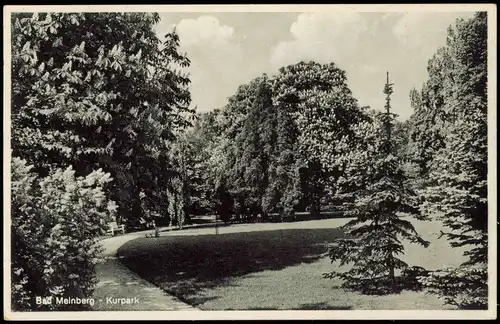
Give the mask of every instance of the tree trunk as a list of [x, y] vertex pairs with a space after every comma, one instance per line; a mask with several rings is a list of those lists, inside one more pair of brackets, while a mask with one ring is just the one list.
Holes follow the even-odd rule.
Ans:
[[127, 225], [135, 226], [140, 222], [138, 222], [143, 216], [143, 211], [141, 203], [140, 193], [141, 189], [139, 185], [139, 176], [134, 162], [132, 165], [132, 172], [133, 178], [131, 198], [132, 200], [131, 213]]
[[389, 255], [390, 258], [389, 263], [389, 277], [391, 282], [392, 290], [392, 291], [396, 291], [396, 282], [395, 273], [395, 269], [394, 265], [392, 251]]
[[317, 198], [314, 194], [311, 200], [310, 211], [310, 215], [312, 219], [319, 219], [319, 215], [320, 215], [318, 199]]
[[170, 222], [170, 226], [176, 226], [178, 221], [177, 211], [177, 207], [176, 200], [175, 191], [174, 193], [172, 189], [169, 192], [168, 196], [169, 202], [169, 208]]

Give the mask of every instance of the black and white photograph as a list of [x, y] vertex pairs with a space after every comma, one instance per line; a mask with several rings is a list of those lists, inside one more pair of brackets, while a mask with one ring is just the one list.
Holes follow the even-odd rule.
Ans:
[[177, 319], [496, 319], [496, 287], [496, 6], [492, 4], [390, 5], [254, 5], [4, 6], [4, 319], [46, 319]]

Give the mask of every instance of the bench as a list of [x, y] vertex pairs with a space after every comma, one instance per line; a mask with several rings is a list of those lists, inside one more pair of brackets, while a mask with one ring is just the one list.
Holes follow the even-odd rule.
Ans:
[[108, 229], [107, 233], [110, 233], [113, 237], [116, 231], [121, 231], [123, 235], [124, 233], [125, 235], [125, 227], [122, 223], [122, 225], [118, 225], [117, 222], [111, 222], [107, 225], [109, 225], [109, 229]]

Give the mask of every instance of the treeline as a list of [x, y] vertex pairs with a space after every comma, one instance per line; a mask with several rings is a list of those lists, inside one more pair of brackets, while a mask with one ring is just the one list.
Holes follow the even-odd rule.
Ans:
[[[188, 178], [188, 211], [193, 214], [216, 214], [224, 221], [280, 221], [284, 219], [292, 220], [297, 212], [309, 212], [313, 218], [318, 217], [320, 212], [338, 211], [343, 202], [336, 194], [339, 188], [338, 179], [344, 175], [345, 166], [338, 163], [339, 158], [347, 153], [356, 144], [355, 129], [360, 123], [373, 122], [379, 113], [369, 107], [360, 107], [347, 85], [346, 73], [333, 63], [321, 64], [311, 61], [283, 67], [273, 76], [263, 75], [238, 88], [225, 107], [208, 112], [199, 114], [194, 126], [185, 133], [177, 145], [182, 145]], [[406, 124], [393, 119], [392, 124], [395, 149], [400, 157], [405, 155], [408, 138]]]
[[270, 214], [278, 214], [278, 219], [293, 218], [294, 213], [308, 211], [314, 215], [336, 204], [334, 199], [335, 181], [341, 174], [340, 166], [330, 163], [343, 153], [335, 143], [342, 141], [354, 141], [352, 127], [364, 120], [370, 119], [365, 108], [360, 108], [347, 85], [346, 73], [332, 63], [322, 65], [314, 62], [302, 62], [279, 69], [275, 76], [263, 75], [240, 87], [223, 109], [201, 114], [193, 129], [188, 132], [184, 138], [189, 149], [183, 152], [193, 160], [192, 180], [195, 195], [191, 196], [193, 209], [201, 213], [217, 213], [222, 220], [254, 220], [259, 217], [262, 221], [277, 220]]

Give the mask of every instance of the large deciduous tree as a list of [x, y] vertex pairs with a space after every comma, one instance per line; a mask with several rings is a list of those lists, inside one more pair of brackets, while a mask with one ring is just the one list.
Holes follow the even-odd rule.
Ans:
[[338, 155], [337, 144], [343, 136], [350, 137], [350, 126], [359, 122], [363, 114], [352, 94], [347, 84], [346, 73], [333, 63], [321, 64], [314, 62], [301, 62], [280, 69], [273, 82], [273, 101], [276, 107], [278, 118], [278, 144], [282, 146], [277, 150], [282, 156], [275, 161], [275, 170], [283, 170], [280, 173], [276, 172], [276, 179], [280, 182], [286, 183], [288, 190], [284, 191], [281, 200], [283, 209], [308, 208], [312, 214], [317, 216], [320, 210], [321, 203], [327, 194], [334, 191], [333, 180], [337, 175], [337, 171], [333, 162]]
[[186, 126], [185, 114], [189, 114], [190, 95], [187, 86], [190, 80], [177, 69], [188, 66], [190, 60], [177, 52], [179, 39], [175, 33], [168, 34], [163, 42], [156, 36], [153, 26], [159, 21], [159, 15], [154, 13], [42, 13], [29, 16], [23, 14], [12, 16], [12, 120], [13, 154], [26, 159], [35, 166], [35, 170], [46, 174], [51, 167], [72, 164], [78, 174], [85, 174], [99, 166], [110, 172], [115, 179], [112, 194], [120, 203], [120, 214], [130, 225], [134, 225], [143, 215], [140, 200], [141, 189], [153, 184], [162, 186], [168, 140], [173, 139], [174, 129]]
[[421, 191], [423, 200], [422, 211], [430, 215], [438, 217], [449, 230], [445, 234], [453, 247], [465, 247], [467, 260], [462, 266], [452, 269], [443, 269], [435, 272], [428, 278], [423, 279], [425, 286], [442, 297], [448, 303], [463, 308], [487, 308], [488, 280], [488, 196], [487, 179], [488, 173], [487, 156], [487, 14], [482, 11], [469, 20], [458, 19], [455, 27], [448, 30], [448, 38], [446, 46], [438, 50], [448, 57], [447, 65], [436, 71], [429, 71], [429, 78], [433, 78], [435, 73], [446, 75], [447, 81], [443, 83], [444, 91], [441, 110], [446, 119], [440, 127], [439, 133], [444, 142], [430, 160], [427, 186]]
[[[347, 85], [346, 73], [333, 64], [320, 64], [313, 62], [301, 62], [280, 69], [276, 75], [270, 76], [264, 75], [240, 87], [221, 111], [218, 119], [220, 134], [214, 149], [218, 156], [211, 159], [217, 163], [211, 165], [217, 170], [219, 184], [224, 184], [219, 193], [228, 191], [233, 199], [235, 213], [250, 218], [260, 214], [263, 218], [272, 213], [293, 217], [296, 211], [305, 211], [308, 207], [313, 215], [317, 216], [328, 192], [333, 192], [338, 171], [334, 162], [338, 155], [337, 144], [343, 137], [352, 138], [350, 126], [362, 120], [364, 113], [358, 106]], [[227, 194], [222, 196], [227, 200]]]
[[[168, 204], [164, 203], [170, 175], [169, 142], [175, 138], [175, 130], [188, 125], [186, 116], [193, 112], [188, 108], [190, 97], [187, 87], [190, 80], [178, 70], [189, 65], [189, 59], [177, 52], [179, 40], [175, 33], [168, 34], [162, 43], [152, 28], [160, 20], [157, 13], [15, 13], [11, 15], [12, 39], [11, 65], [12, 87], [11, 116], [13, 193], [12, 209], [13, 281], [13, 304], [16, 310], [54, 309], [60, 306], [35, 306], [35, 296], [91, 297], [95, 282], [95, 266], [100, 254], [95, 239], [102, 235], [115, 209], [109, 198], [119, 201], [119, 217], [132, 226], [148, 215], [167, 212]], [[72, 309], [77, 306], [60, 305], [64, 310]]]

